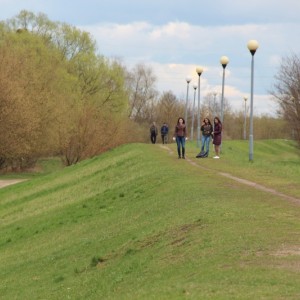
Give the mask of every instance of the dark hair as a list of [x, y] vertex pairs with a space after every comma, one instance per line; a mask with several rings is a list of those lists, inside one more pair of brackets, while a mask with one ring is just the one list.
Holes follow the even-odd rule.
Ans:
[[206, 119], [208, 120], [208, 124], [211, 125], [211, 123], [209, 119], [210, 118], [204, 118], [203, 121], [204, 123]]
[[222, 126], [222, 124], [219, 118], [217, 117], [214, 118], [214, 122], [215, 124], [215, 119], [217, 119], [219, 124], [221, 124]]
[[177, 121], [177, 125], [178, 124], [180, 119], [184, 120], [183, 121], [183, 124], [185, 124], [185, 121], [183, 117], [179, 117]]

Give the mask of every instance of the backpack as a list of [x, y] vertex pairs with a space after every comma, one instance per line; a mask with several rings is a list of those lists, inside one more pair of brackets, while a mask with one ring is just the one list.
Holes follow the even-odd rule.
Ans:
[[165, 124], [164, 126], [162, 126], [161, 130], [161, 134], [162, 134], [166, 135], [168, 132], [168, 128]]
[[201, 152], [197, 154], [196, 158], [203, 158], [208, 157], [208, 152], [206, 151], [201, 151]]

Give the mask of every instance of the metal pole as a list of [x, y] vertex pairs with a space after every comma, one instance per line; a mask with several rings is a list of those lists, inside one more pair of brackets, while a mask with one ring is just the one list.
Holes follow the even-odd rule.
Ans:
[[251, 89], [250, 108], [250, 119], [249, 136], [249, 161], [253, 162], [253, 94], [254, 76], [254, 53], [252, 54], [251, 67]]
[[217, 93], [215, 92], [212, 94], [214, 95], [213, 110], [213, 120], [215, 118], [216, 114], [216, 97]]
[[196, 92], [197, 86], [194, 86], [194, 98], [193, 103], [192, 114], [192, 118], [191, 133], [191, 141], [193, 141], [194, 134], [193, 129], [194, 131], [194, 124], [195, 108]]
[[185, 123], [187, 129], [188, 120], [187, 122], [188, 103], [188, 98], [189, 88], [189, 84], [191, 80], [188, 78], [186, 80], [187, 84], [187, 88], [186, 99], [185, 114]]
[[200, 147], [200, 79], [201, 73], [198, 73], [198, 111], [197, 115], [198, 119], [197, 120], [197, 147], [201, 148]]
[[223, 67], [222, 85], [222, 89], [221, 104], [221, 120], [223, 126], [224, 112], [224, 91], [225, 75], [225, 71], [226, 65], [222, 65]]
[[244, 116], [244, 140], [246, 140], [246, 102], [247, 98], [244, 98], [245, 105]]

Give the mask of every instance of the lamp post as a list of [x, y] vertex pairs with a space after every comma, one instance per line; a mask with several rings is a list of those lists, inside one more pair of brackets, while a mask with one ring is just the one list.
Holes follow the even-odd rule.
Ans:
[[213, 120], [215, 118], [216, 114], [216, 100], [217, 92], [213, 92], [214, 99], [213, 97], [214, 100], [213, 103]]
[[245, 96], [244, 97], [244, 102], [245, 106], [244, 113], [244, 132], [243, 130], [244, 134], [244, 140], [246, 140], [246, 103], [248, 98]]
[[194, 91], [194, 98], [193, 103], [192, 114], [192, 118], [191, 133], [191, 141], [193, 141], [194, 133], [193, 134], [194, 127], [194, 123], [195, 109], [195, 105], [196, 95], [197, 85], [195, 84], [193, 85]]
[[203, 71], [203, 69], [202, 67], [198, 67], [197, 66], [196, 71], [198, 75], [198, 105], [197, 122], [197, 147], [201, 148], [200, 147], [200, 77]]
[[186, 77], [187, 87], [186, 99], [185, 114], [185, 124], [187, 128], [187, 120], [188, 104], [188, 99], [189, 87], [189, 83], [190, 83], [192, 79], [190, 77]]
[[247, 45], [248, 48], [252, 56], [251, 65], [251, 88], [250, 107], [250, 117], [249, 136], [249, 161], [252, 162], [253, 160], [253, 95], [254, 75], [254, 55], [256, 51], [259, 46], [258, 42], [255, 40], [250, 40]]
[[223, 68], [222, 84], [222, 88], [221, 105], [221, 121], [223, 125], [224, 117], [224, 91], [225, 75], [225, 69], [227, 65], [229, 62], [229, 60], [227, 56], [223, 56], [220, 58], [220, 62]]

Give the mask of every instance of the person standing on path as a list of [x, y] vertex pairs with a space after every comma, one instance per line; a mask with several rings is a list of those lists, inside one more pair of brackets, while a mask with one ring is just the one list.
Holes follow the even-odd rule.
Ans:
[[161, 133], [162, 143], [165, 144], [167, 143], [168, 133], [168, 125], [164, 122], [161, 128]]
[[213, 139], [213, 143], [215, 147], [215, 153], [216, 155], [212, 158], [219, 159], [220, 157], [220, 147], [222, 140], [222, 124], [219, 118], [217, 117], [215, 117], [214, 120], [214, 124]]
[[157, 123], [153, 122], [150, 128], [150, 137], [152, 144], [155, 144], [156, 143], [156, 139], [158, 132], [156, 125], [156, 124]]
[[211, 124], [210, 120], [207, 118], [206, 117], [203, 121], [201, 128], [202, 136], [202, 143], [201, 152], [204, 152], [205, 150], [205, 156], [207, 157], [209, 153], [209, 149], [210, 139], [213, 131], [213, 127]]
[[181, 158], [185, 159], [185, 142], [187, 138], [186, 135], [186, 129], [185, 120], [181, 117], [179, 117], [177, 123], [176, 127], [175, 125], [175, 130], [173, 140], [176, 140], [177, 146], [178, 156], [179, 160]]

